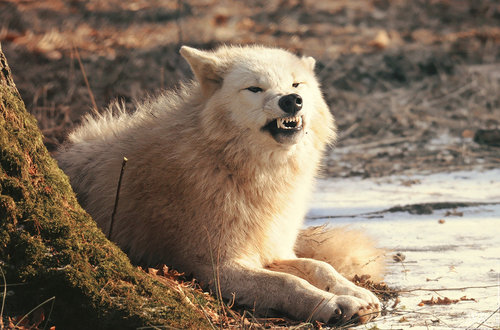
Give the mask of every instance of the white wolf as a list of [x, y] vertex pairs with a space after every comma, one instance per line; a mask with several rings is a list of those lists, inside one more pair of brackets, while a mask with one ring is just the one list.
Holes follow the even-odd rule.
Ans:
[[[310, 57], [298, 57], [286, 51], [257, 46], [235, 47], [222, 47], [211, 53], [183, 46], [180, 53], [189, 62], [196, 80], [139, 105], [136, 112], [113, 114], [111, 110], [97, 117], [87, 117], [83, 125], [74, 131], [57, 157], [61, 167], [69, 176], [81, 203], [106, 233], [109, 228], [121, 162], [124, 155], [129, 159], [120, 192], [120, 200], [112, 237], [128, 254], [133, 262], [148, 263], [165, 263], [194, 276], [214, 289], [218, 282], [223, 296], [229, 299], [234, 293], [237, 304], [250, 307], [261, 313], [278, 311], [303, 320], [311, 319], [329, 323], [350, 320], [366, 322], [377, 316], [380, 310], [379, 301], [372, 293], [351, 283], [326, 262], [297, 256], [308, 256], [293, 249], [306, 212], [306, 206], [325, 146], [335, 137], [334, 120], [323, 98], [313, 71], [316, 62]], [[213, 278], [215, 267], [219, 278]], [[355, 248], [358, 243], [348, 242]]]

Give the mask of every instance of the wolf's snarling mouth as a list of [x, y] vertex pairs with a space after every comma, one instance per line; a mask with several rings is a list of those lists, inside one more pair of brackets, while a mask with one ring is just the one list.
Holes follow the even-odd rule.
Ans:
[[302, 129], [302, 116], [298, 116], [296, 117], [291, 117], [279, 118], [274, 121], [276, 121], [276, 125], [278, 129], [290, 130], [297, 129]]
[[268, 131], [277, 142], [284, 144], [291, 144], [295, 143], [299, 135], [302, 130], [304, 125], [304, 121], [303, 116], [295, 116], [291, 117], [284, 117], [275, 119], [271, 121], [262, 128], [264, 131]]

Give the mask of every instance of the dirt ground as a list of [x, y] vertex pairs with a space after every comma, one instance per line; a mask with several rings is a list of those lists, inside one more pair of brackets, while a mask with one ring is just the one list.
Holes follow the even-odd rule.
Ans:
[[[479, 129], [499, 129], [500, 122], [500, 2], [493, 0], [361, 0], [339, 1], [287, 0], [253, 1], [178, 0], [130, 1], [108, 0], [19, 0], [0, 0], [0, 41], [11, 66], [17, 85], [28, 108], [38, 119], [49, 150], [54, 151], [83, 114], [90, 111], [93, 102], [102, 110], [111, 99], [121, 98], [133, 109], [133, 102], [191, 77], [188, 66], [177, 52], [181, 44], [210, 48], [223, 43], [240, 44], [256, 43], [281, 47], [318, 58], [317, 71], [327, 100], [337, 120], [341, 136], [326, 161], [325, 171], [328, 176], [379, 176], [397, 173], [439, 171], [474, 168], [491, 168], [500, 166], [500, 147], [473, 142]], [[86, 86], [84, 73], [88, 79], [90, 90]]]

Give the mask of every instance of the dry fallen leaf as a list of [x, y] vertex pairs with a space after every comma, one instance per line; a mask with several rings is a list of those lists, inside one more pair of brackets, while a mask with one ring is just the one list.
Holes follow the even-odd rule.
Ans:
[[390, 38], [388, 34], [385, 30], [380, 30], [377, 34], [375, 38], [370, 42], [370, 45], [379, 49], [385, 49], [390, 43]]
[[460, 301], [477, 301], [473, 298], [468, 298], [464, 296], [459, 299], [451, 299], [447, 297], [442, 298], [440, 297], [434, 298], [433, 296], [431, 299], [427, 300], [422, 300], [418, 305], [418, 306], [431, 305], [448, 305], [457, 303]]
[[355, 275], [351, 282], [359, 286], [369, 290], [376, 294], [381, 300], [386, 301], [394, 298], [398, 299], [398, 292], [390, 287], [384, 282], [375, 282], [370, 279], [370, 275]]

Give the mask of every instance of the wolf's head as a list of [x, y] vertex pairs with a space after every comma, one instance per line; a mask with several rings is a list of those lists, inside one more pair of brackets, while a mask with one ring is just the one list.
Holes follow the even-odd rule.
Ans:
[[[201, 51], [184, 45], [180, 51], [183, 57], [188, 61], [201, 88], [209, 113], [205, 116], [205, 120], [226, 121], [225, 125], [242, 134], [251, 134], [253, 141], [261, 146], [270, 144], [275, 146], [288, 147], [300, 143], [308, 133], [326, 141], [331, 134], [333, 125], [333, 119], [324, 101], [314, 74], [315, 60], [311, 57], [298, 57], [284, 50], [257, 46], [235, 47], [222, 47], [212, 52]], [[227, 133], [228, 127], [223, 130]]]

